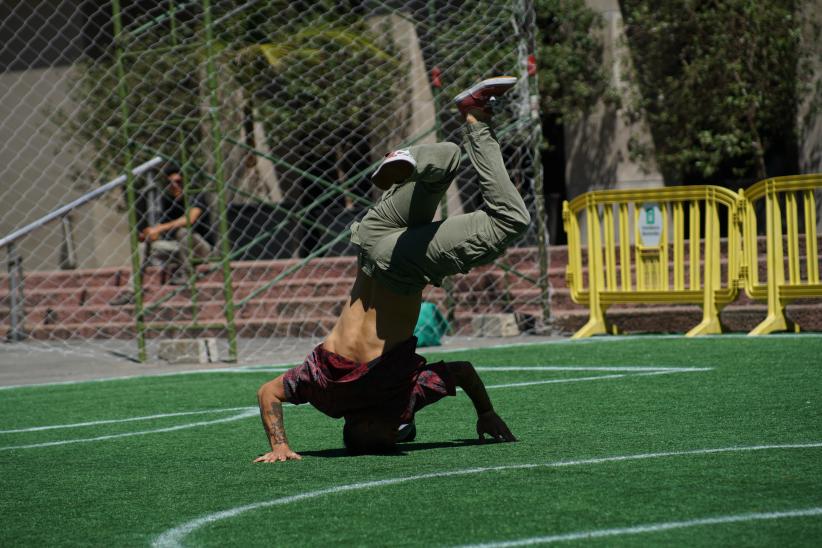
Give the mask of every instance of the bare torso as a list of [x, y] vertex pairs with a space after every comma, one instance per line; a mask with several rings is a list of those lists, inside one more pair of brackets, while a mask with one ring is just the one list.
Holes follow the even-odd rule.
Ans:
[[323, 344], [325, 349], [358, 362], [369, 362], [411, 337], [418, 318], [421, 300], [421, 292], [413, 295], [401, 295], [391, 291], [358, 269], [358, 273], [348, 301], [330, 334]]

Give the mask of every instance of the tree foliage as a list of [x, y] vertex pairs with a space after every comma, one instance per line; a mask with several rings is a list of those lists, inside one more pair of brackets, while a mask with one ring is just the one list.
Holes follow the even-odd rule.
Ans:
[[[388, 103], [402, 83], [405, 71], [391, 45], [369, 30], [364, 19], [341, 3], [328, 0], [301, 2], [273, 0], [245, 9], [232, 2], [217, 2], [212, 13], [214, 37], [211, 50], [219, 105], [217, 115], [225, 137], [239, 140], [244, 116], [252, 115], [264, 124], [271, 149], [294, 142], [322, 143], [340, 129], [375, 125], [375, 106]], [[95, 177], [123, 172], [128, 148], [140, 162], [158, 154], [173, 158], [188, 157], [194, 166], [205, 166], [214, 161], [210, 129], [210, 98], [205, 19], [198, 7], [190, 7], [173, 14], [153, 12], [126, 25], [124, 34], [98, 57], [88, 57], [74, 67], [75, 78], [70, 91], [75, 104], [58, 112], [65, 139], [89, 150], [94, 159]], [[115, 45], [123, 47], [123, 76], [118, 75]], [[118, 88], [123, 83], [127, 116], [124, 120]], [[128, 127], [128, 143], [121, 129], [124, 124]]]
[[[621, 0], [628, 44], [635, 71], [636, 90], [631, 99], [631, 110], [646, 117], [652, 131], [657, 162], [668, 180], [684, 181], [703, 180], [720, 175], [766, 178], [766, 159], [771, 151], [795, 149], [797, 105], [809, 73], [803, 69], [807, 60], [800, 48], [801, 31], [800, 0], [725, 0], [718, 2], [691, 0], [660, 2], [649, 0]], [[633, 142], [633, 155], [640, 158], [650, 151]]]
[[570, 121], [576, 119], [601, 99], [614, 100], [614, 95], [607, 74], [603, 66], [603, 46], [600, 32], [603, 25], [603, 17], [586, 6], [584, 0], [535, 0], [538, 32], [538, 72], [542, 113], [560, 121]]

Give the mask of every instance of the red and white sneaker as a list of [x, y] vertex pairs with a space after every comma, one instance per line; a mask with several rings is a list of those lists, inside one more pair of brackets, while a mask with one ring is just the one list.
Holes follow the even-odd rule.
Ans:
[[372, 183], [382, 190], [386, 190], [396, 183], [402, 182], [412, 176], [416, 166], [416, 162], [408, 149], [401, 149], [387, 153], [380, 164], [371, 176]]
[[493, 109], [498, 97], [504, 94], [512, 88], [517, 83], [517, 78], [509, 76], [501, 76], [487, 79], [482, 81], [457, 95], [454, 100], [460, 112], [465, 115], [472, 110], [478, 110], [490, 116], [494, 114]]

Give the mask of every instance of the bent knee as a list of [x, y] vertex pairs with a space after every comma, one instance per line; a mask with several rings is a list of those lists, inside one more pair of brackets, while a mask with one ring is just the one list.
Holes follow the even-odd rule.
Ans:
[[510, 223], [512, 232], [517, 236], [521, 236], [526, 233], [531, 223], [531, 216], [527, 209], [523, 207], [524, 208], [519, 209], [511, 216]]
[[500, 213], [494, 217], [493, 222], [497, 230], [497, 238], [500, 242], [488, 242], [493, 246], [494, 244], [508, 242], [524, 235], [527, 231], [531, 223], [531, 216], [524, 206], [521, 208], [513, 208]]
[[460, 146], [454, 143], [450, 142], [442, 142], [441, 145], [448, 156], [448, 171], [456, 171], [459, 167], [461, 163], [461, 151]]

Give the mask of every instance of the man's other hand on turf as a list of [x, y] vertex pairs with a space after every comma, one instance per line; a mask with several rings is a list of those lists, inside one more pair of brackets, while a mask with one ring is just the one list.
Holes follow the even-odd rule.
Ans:
[[257, 463], [263, 463], [284, 462], [288, 460], [301, 460], [302, 457], [289, 448], [288, 444], [281, 444], [276, 446], [269, 452], [257, 458], [252, 462]]
[[508, 442], [518, 441], [517, 440], [505, 423], [493, 410], [481, 414], [478, 417], [476, 429], [481, 442], [484, 442], [486, 433], [493, 441]]

